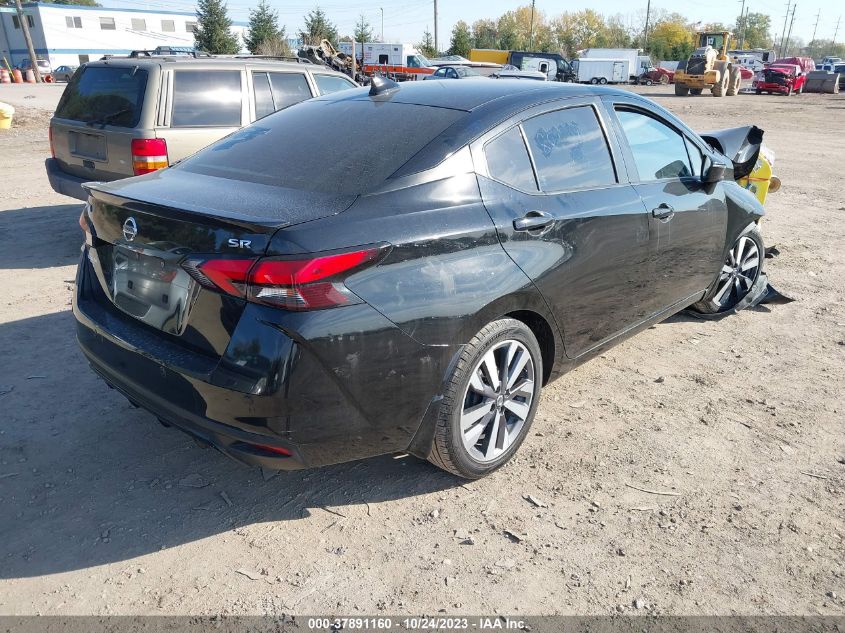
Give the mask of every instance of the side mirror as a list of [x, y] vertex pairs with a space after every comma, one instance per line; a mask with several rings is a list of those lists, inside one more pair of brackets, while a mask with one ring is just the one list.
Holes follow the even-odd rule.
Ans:
[[706, 183], [715, 183], [724, 180], [727, 170], [727, 165], [716, 162], [710, 162], [709, 166], [706, 166], [703, 181]]

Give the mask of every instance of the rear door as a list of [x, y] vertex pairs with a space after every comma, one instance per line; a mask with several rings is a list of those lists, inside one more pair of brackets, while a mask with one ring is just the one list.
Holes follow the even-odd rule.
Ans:
[[709, 286], [720, 267], [727, 227], [727, 206], [722, 185], [703, 183], [704, 152], [700, 141], [676, 122], [639, 101], [607, 97], [606, 101], [637, 191], [647, 211], [654, 258], [649, 284], [649, 310], [656, 311], [689, 299]]
[[131, 144], [132, 138], [146, 138], [154, 136], [153, 129], [161, 80], [159, 66], [154, 64], [134, 65], [99, 65], [85, 65], [70, 80], [60, 100], [51, 123], [52, 144], [55, 157], [63, 171], [80, 178], [108, 181], [133, 175]]
[[249, 102], [246, 91], [246, 75], [243, 68], [229, 66], [216, 68], [178, 67], [168, 71], [166, 103], [164, 107], [165, 116], [158, 134], [166, 139], [169, 159], [171, 163], [185, 158], [245, 125], [249, 122]]
[[256, 120], [300, 102], [311, 98], [315, 94], [309, 82], [306, 73], [293, 71], [288, 72], [252, 69], [250, 73], [254, 100], [253, 116], [252, 120]]
[[483, 201], [493, 219], [504, 248], [535, 283], [547, 301], [563, 333], [567, 356], [576, 357], [649, 317], [649, 224], [641, 200], [627, 179], [615, 139], [607, 133], [597, 100], [574, 99], [533, 110], [518, 126], [496, 130], [473, 145]]

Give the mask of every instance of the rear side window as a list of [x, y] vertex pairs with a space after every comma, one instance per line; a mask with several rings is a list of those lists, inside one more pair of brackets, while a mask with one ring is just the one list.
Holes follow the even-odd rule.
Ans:
[[318, 74], [314, 74], [313, 76], [320, 94], [324, 95], [332, 93], [357, 87], [356, 85], [342, 77], [332, 75]]
[[494, 179], [521, 190], [526, 191], [537, 191], [537, 187], [534, 174], [521, 132], [517, 126], [484, 145], [484, 152], [487, 163], [489, 175]]
[[588, 106], [560, 110], [535, 117], [523, 123], [526, 137], [534, 161], [541, 190], [551, 192], [574, 189], [606, 186], [616, 183], [616, 177], [608, 145], [593, 108]]
[[148, 77], [147, 71], [136, 67], [119, 67], [89, 66], [74, 75], [64, 92], [56, 111], [55, 117], [79, 121], [100, 123], [123, 127], [134, 127], [139, 123]]
[[275, 110], [280, 110], [310, 98], [313, 96], [311, 92], [304, 74], [300, 73], [269, 73], [270, 83], [272, 88]]
[[267, 73], [253, 73], [253, 86], [255, 102], [256, 120], [271, 114], [275, 111], [271, 87]]
[[188, 70], [179, 70], [174, 72], [174, 92], [172, 110], [171, 127], [192, 127], [205, 126], [236, 127], [241, 125], [242, 92], [240, 71]]
[[[242, 129], [206, 148], [174, 167], [196, 173], [295, 189], [341, 194], [357, 194], [369, 191], [381, 184], [447, 128], [466, 115], [464, 111], [370, 100], [329, 101], [313, 100], [277, 113]], [[347, 154], [353, 158], [338, 161], [338, 156]]]

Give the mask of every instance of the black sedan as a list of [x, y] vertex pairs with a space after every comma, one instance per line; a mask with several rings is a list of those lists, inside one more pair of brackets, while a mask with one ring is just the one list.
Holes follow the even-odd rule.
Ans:
[[613, 89], [547, 82], [421, 82], [399, 85], [376, 77], [372, 87], [315, 98], [262, 119], [168, 169], [116, 182], [87, 185], [91, 195], [80, 219], [86, 237], [73, 301], [79, 344], [95, 372], [134, 403], [244, 463], [291, 470], [406, 450], [462, 477], [479, 478], [507, 462], [527, 436], [545, 384], [625, 338], [691, 305], [707, 313], [730, 309], [748, 293], [762, 271], [764, 249], [756, 225], [764, 211], [753, 195], [735, 182], [755, 163], [762, 135], [757, 128], [714, 133], [705, 140], [664, 109], [633, 93]]

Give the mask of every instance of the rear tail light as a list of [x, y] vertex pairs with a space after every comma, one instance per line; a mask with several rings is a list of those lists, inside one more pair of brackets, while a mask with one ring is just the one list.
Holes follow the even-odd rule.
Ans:
[[52, 126], [49, 126], [48, 129], [49, 144], [50, 146], [51, 157], [55, 159], [55, 151], [53, 139], [53, 130]]
[[134, 175], [140, 175], [168, 167], [167, 145], [165, 139], [155, 138], [150, 139], [132, 139], [131, 144], [131, 149], [133, 168]]
[[225, 258], [189, 258], [182, 263], [182, 267], [202, 286], [254, 302], [297, 311], [323, 309], [358, 303], [362, 301], [344, 285], [344, 280], [350, 275], [376, 263], [387, 253], [386, 248], [380, 246], [354, 251], [293, 259], [272, 257], [259, 259]]

